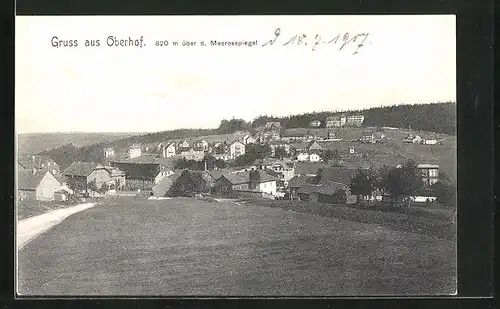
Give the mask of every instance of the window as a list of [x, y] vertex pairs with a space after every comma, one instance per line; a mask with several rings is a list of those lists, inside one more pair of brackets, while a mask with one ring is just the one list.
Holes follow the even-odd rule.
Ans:
[[436, 169], [433, 169], [429, 170], [429, 177], [438, 177], [438, 170]]

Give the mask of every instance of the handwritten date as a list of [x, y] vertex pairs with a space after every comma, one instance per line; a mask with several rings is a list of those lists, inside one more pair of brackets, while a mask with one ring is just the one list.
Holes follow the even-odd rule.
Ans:
[[274, 37], [262, 45], [263, 47], [267, 46], [271, 46], [275, 44], [280, 44], [283, 46], [294, 45], [311, 46], [311, 50], [314, 51], [321, 45], [326, 45], [331, 44], [339, 46], [338, 50], [343, 50], [350, 46], [354, 46], [354, 50], [353, 55], [358, 54], [360, 50], [364, 45], [370, 33], [360, 33], [352, 34], [347, 32], [342, 35], [340, 33], [327, 39], [318, 34], [314, 36], [310, 37], [308, 35], [301, 33], [296, 34], [292, 36], [288, 36], [283, 41], [280, 27], [274, 31]]

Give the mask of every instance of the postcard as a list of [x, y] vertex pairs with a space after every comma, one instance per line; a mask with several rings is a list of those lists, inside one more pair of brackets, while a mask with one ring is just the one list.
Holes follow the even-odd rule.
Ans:
[[322, 16], [16, 16], [15, 84], [16, 176], [16, 282], [18, 296], [203, 296], [210, 297], [275, 296], [394, 296], [457, 295], [456, 219], [456, 42], [455, 15], [356, 15]]

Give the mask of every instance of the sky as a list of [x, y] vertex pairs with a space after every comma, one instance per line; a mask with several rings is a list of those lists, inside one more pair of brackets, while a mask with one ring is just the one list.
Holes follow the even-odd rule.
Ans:
[[[17, 133], [61, 132], [152, 132], [183, 128], [216, 128], [222, 119], [241, 118], [250, 121], [260, 115], [284, 116], [316, 111], [354, 110], [387, 105], [456, 101], [456, 44], [454, 15], [380, 16], [16, 16], [15, 84], [16, 128]], [[109, 35], [121, 39], [143, 39], [143, 47], [109, 47], [106, 42]], [[257, 42], [256, 46], [209, 46], [212, 40]], [[63, 41], [78, 40], [78, 47], [53, 47], [54, 36]], [[301, 44], [283, 44], [300, 34], [307, 35]], [[85, 47], [85, 40], [100, 40], [100, 47]], [[273, 44], [263, 45], [273, 39], [276, 28], [280, 28], [280, 35]], [[341, 49], [343, 39], [351, 40], [357, 34], [369, 34], [359, 36]], [[169, 40], [169, 46], [156, 46], [155, 41]], [[196, 42], [196, 46], [182, 46], [183, 40]], [[329, 43], [318, 44], [313, 52], [312, 47], [316, 41]], [[363, 39], [363, 45], [354, 53]], [[202, 40], [208, 46], [199, 46]], [[181, 42], [174, 47], [172, 41]]]

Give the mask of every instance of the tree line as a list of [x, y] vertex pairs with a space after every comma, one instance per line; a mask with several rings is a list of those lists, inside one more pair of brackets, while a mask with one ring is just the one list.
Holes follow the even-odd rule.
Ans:
[[358, 196], [358, 202], [364, 202], [368, 201], [373, 193], [377, 191], [389, 197], [392, 205], [409, 205], [412, 197], [420, 195], [427, 196], [436, 196], [437, 202], [446, 206], [454, 207], [456, 203], [456, 186], [448, 177], [445, 173], [439, 172], [439, 181], [428, 187], [423, 184], [421, 172], [414, 161], [408, 161], [399, 167], [391, 167], [385, 166], [377, 170], [359, 168], [355, 176], [351, 181], [350, 188], [352, 194]]
[[252, 123], [253, 128], [265, 125], [268, 122], [281, 122], [281, 126], [285, 128], [308, 128], [313, 120], [317, 120], [321, 121], [321, 127], [325, 127], [327, 117], [344, 114], [349, 115], [362, 113], [365, 117], [363, 126], [409, 128], [425, 131], [455, 135], [456, 125], [456, 104], [452, 102], [444, 103], [414, 104], [379, 107], [371, 108], [359, 111], [349, 110], [342, 112], [329, 112], [331, 111], [308, 113], [283, 117], [276, 117], [264, 115], [256, 118]]

